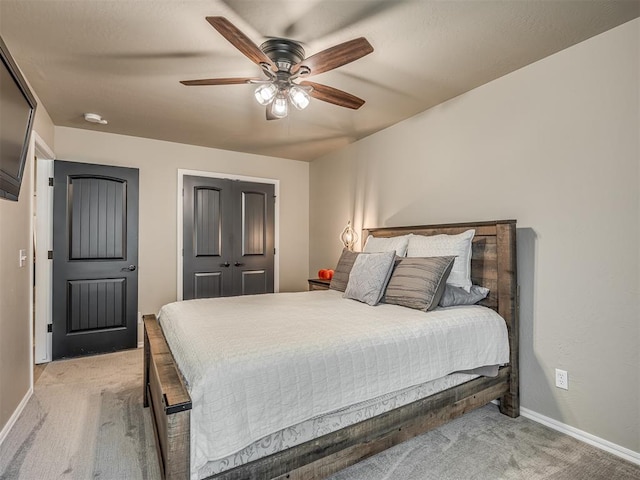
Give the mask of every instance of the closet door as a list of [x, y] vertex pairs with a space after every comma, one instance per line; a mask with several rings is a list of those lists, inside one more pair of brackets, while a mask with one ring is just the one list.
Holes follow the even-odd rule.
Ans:
[[183, 299], [206, 298], [250, 294], [269, 293], [274, 291], [274, 185], [207, 177], [183, 176]]
[[275, 206], [274, 185], [245, 182], [233, 182], [234, 214], [233, 249], [234, 254], [233, 263], [233, 295], [241, 295], [269, 293], [274, 292], [274, 220]]
[[233, 260], [232, 243], [232, 225], [233, 215], [231, 186], [228, 180], [190, 176], [184, 176], [183, 189], [183, 299], [187, 299], [229, 296], [233, 290], [233, 284], [231, 264]]

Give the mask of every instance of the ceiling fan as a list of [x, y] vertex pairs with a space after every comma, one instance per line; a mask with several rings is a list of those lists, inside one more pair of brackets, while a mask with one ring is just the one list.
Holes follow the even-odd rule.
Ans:
[[263, 43], [259, 47], [228, 20], [224, 17], [214, 16], [205, 18], [219, 33], [248, 58], [261, 67], [267, 78], [253, 78], [249, 77], [190, 80], [180, 81], [183, 85], [192, 86], [246, 84], [258, 84], [255, 94], [257, 102], [266, 107], [266, 115], [267, 121], [287, 117], [290, 104], [299, 109], [305, 109], [308, 105], [311, 97], [346, 108], [358, 109], [366, 102], [351, 94], [329, 86], [304, 80], [297, 83], [293, 81], [329, 71], [354, 61], [373, 52], [373, 48], [365, 38], [361, 37], [329, 48], [306, 58], [304, 50], [299, 42], [282, 38], [270, 38]]

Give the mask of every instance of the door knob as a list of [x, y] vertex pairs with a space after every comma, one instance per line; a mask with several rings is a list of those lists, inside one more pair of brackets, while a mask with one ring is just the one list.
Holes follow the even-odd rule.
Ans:
[[230, 265], [230, 263], [229, 262], [226, 262], [219, 265], [222, 267], [226, 267], [227, 269]]
[[237, 266], [244, 266], [244, 263], [237, 262], [236, 261], [234, 265]]
[[136, 266], [134, 265], [129, 265], [128, 267], [124, 267], [120, 270], [123, 271], [130, 271], [132, 272], [136, 270]]

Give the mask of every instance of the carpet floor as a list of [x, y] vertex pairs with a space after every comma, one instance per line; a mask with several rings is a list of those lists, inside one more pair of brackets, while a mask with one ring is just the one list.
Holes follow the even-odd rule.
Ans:
[[[47, 365], [36, 383], [33, 396], [0, 447], [0, 480], [98, 479], [107, 480], [154, 480], [160, 477], [149, 410], [142, 408], [142, 350], [131, 351], [53, 362]], [[640, 480], [640, 467], [524, 418], [510, 419], [500, 414], [495, 406], [489, 405], [461, 417], [439, 428], [401, 444], [333, 475], [330, 480], [495, 480], [499, 479], [606, 480]]]
[[67, 479], [143, 480], [161, 478], [155, 449], [153, 428], [148, 410], [142, 407], [142, 349], [54, 362], [48, 364], [36, 382], [33, 395], [2, 445], [0, 456], [0, 479], [40, 480]]

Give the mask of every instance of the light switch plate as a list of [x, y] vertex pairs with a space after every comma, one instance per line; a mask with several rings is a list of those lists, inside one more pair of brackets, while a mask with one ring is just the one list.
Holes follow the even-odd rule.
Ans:
[[24, 249], [20, 249], [19, 252], [19, 267], [23, 268], [26, 264], [27, 258], [26, 250]]

